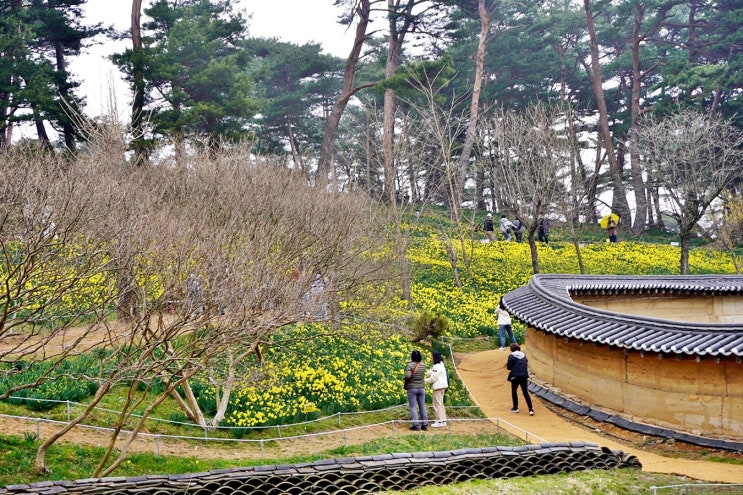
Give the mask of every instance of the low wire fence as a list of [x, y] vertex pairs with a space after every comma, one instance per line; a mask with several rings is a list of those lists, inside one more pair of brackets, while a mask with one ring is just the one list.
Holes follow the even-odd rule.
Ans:
[[[143, 432], [137, 433], [135, 441], [146, 450], [159, 455], [166, 453], [168, 444], [172, 442], [189, 442], [195, 445], [214, 446], [230, 444], [234, 446], [243, 446], [253, 450], [261, 458], [265, 457], [267, 448], [272, 451], [281, 450], [289, 446], [296, 448], [306, 447], [310, 451], [317, 446], [315, 440], [325, 440], [325, 449], [329, 440], [336, 439], [336, 446], [344, 447], [373, 438], [390, 437], [409, 430], [410, 420], [395, 419], [387, 421], [313, 432], [296, 434], [288, 433], [291, 427], [295, 432], [300, 424], [281, 426], [266, 426], [260, 428], [271, 431], [268, 436], [261, 438], [238, 438], [226, 436], [219, 436], [218, 431], [229, 431], [232, 427], [202, 428], [199, 435], [179, 435]], [[495, 434], [511, 436], [527, 443], [545, 443], [546, 440], [500, 418], [448, 418], [446, 427], [435, 429], [441, 433], [484, 434]], [[39, 440], [44, 439], [46, 427], [61, 429], [69, 423], [64, 421], [38, 417], [18, 416], [2, 414], [0, 418], [19, 421], [36, 430], [16, 433], [32, 434]], [[105, 427], [82, 424], [77, 424], [75, 429], [102, 436], [111, 434], [115, 429]], [[379, 411], [357, 413], [338, 413], [330, 417], [321, 418], [304, 424], [336, 418], [340, 426], [343, 416], [378, 413]], [[121, 430], [118, 437], [122, 441], [129, 439], [133, 433], [129, 430]], [[405, 406], [396, 406], [390, 409], [401, 408]]]

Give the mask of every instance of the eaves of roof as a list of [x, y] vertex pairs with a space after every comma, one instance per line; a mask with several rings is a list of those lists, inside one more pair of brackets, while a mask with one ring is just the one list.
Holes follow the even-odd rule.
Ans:
[[743, 276], [729, 275], [670, 276], [626, 276], [538, 274], [533, 276], [528, 284], [504, 295], [503, 302], [507, 310], [519, 320], [537, 329], [559, 336], [631, 350], [690, 356], [743, 356], [743, 324], [711, 324], [676, 321], [606, 311], [581, 304], [573, 300], [572, 294], [634, 295], [653, 294], [743, 295]]

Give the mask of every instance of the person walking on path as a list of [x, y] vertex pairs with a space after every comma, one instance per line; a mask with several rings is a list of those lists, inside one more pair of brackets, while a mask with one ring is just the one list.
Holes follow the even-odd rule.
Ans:
[[424, 381], [426, 374], [425, 366], [422, 362], [422, 357], [420, 351], [414, 349], [411, 353], [410, 362], [406, 365], [404, 379], [406, 387], [411, 416], [411, 423], [410, 430], [414, 431], [427, 430], [428, 423], [428, 419], [425, 402], [425, 385]]
[[505, 337], [507, 333], [511, 343], [517, 343], [512, 330], [512, 323], [510, 315], [500, 300], [496, 309], [497, 323], [499, 328], [500, 346], [501, 350], [505, 349], [506, 342]]
[[494, 226], [491, 213], [487, 213], [486, 218], [483, 223], [483, 229], [486, 235], [489, 242], [491, 243], [495, 242], [494, 230]]
[[433, 428], [446, 427], [446, 413], [444, 403], [444, 396], [448, 386], [448, 378], [442, 356], [439, 352], [433, 351], [432, 354], [433, 366], [426, 376], [425, 382], [431, 385], [433, 390], [432, 397], [433, 408], [436, 416], [436, 421], [431, 425]]
[[504, 237], [505, 241], [511, 241], [511, 231], [516, 228], [513, 223], [503, 214], [500, 221], [500, 230]]
[[510, 353], [505, 367], [509, 370], [508, 379], [511, 383], [512, 406], [511, 412], [515, 413], [519, 413], [518, 400], [518, 388], [520, 387], [529, 411], [529, 415], [534, 415], [534, 411], [528, 389], [528, 360], [518, 344], [514, 342], [510, 346]]

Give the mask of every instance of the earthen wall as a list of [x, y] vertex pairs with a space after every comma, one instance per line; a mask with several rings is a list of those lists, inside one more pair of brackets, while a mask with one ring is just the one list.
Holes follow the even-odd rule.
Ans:
[[743, 439], [743, 364], [738, 357], [708, 357], [697, 359], [691, 356], [660, 355], [656, 353], [644, 353], [569, 339], [528, 328], [526, 338], [530, 370], [538, 379], [558, 388], [563, 395], [572, 396], [593, 407], [609, 409], [638, 421], [704, 436], [716, 436], [739, 440]]

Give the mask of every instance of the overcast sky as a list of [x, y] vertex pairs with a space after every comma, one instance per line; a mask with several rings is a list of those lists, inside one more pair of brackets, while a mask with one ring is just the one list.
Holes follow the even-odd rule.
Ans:
[[[326, 53], [344, 57], [350, 52], [354, 29], [348, 31], [337, 23], [337, 17], [342, 12], [340, 8], [333, 5], [333, 0], [236, 0], [233, 5], [252, 17], [249, 21], [249, 35], [257, 37], [275, 37], [281, 40], [296, 43], [319, 42]], [[107, 113], [110, 107], [109, 88], [113, 88], [117, 109], [120, 115], [127, 114], [130, 101], [127, 85], [122, 81], [118, 70], [108, 61], [106, 57], [129, 46], [128, 41], [110, 42], [89, 48], [88, 54], [71, 61], [69, 68], [83, 83], [80, 93], [87, 98], [87, 114], [98, 115]], [[88, 0], [85, 8], [87, 20], [92, 23], [101, 22], [121, 30], [128, 30], [131, 10], [131, 0]], [[145, 7], [150, 4], [150, 0], [144, 0]]]

